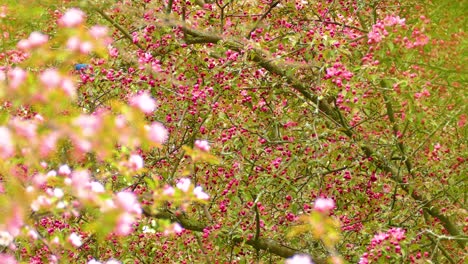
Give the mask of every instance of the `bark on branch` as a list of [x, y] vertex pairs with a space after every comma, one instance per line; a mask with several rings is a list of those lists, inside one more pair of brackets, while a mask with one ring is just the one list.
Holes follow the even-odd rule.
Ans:
[[[264, 250], [270, 253], [284, 258], [288, 258], [292, 256], [298, 254], [307, 255], [309, 254], [291, 248], [281, 244], [271, 239], [264, 238], [252, 239], [245, 239], [236, 237], [231, 239], [231, 242], [237, 244], [245, 243], [245, 244], [249, 245], [258, 250]], [[172, 212], [168, 210], [161, 211], [157, 213], [152, 213], [149, 208], [144, 208], [143, 214], [148, 217], [153, 217], [159, 219], [167, 219], [173, 222], [177, 222], [183, 227], [188, 230], [199, 232], [203, 232], [204, 229], [208, 227], [208, 225], [198, 221], [190, 218], [183, 214], [177, 215]], [[322, 259], [313, 258], [316, 264], [325, 263]], [[229, 240], [229, 235], [225, 233], [225, 238]]]
[[188, 44], [205, 44], [203, 43], [220, 44], [234, 51], [248, 53], [248, 58], [253, 62], [265, 69], [271, 73], [285, 78], [288, 83], [311, 103], [317, 106], [317, 107], [323, 115], [332, 121], [339, 124], [342, 127], [346, 127], [343, 132], [351, 138], [352, 134], [349, 130], [346, 123], [342, 122], [342, 118], [333, 107], [327, 102], [326, 98], [321, 98], [310, 91], [311, 85], [306, 85], [298, 79], [291, 73], [295, 68], [282, 65], [272, 58], [264, 51], [260, 49], [252, 47], [248, 47], [243, 41], [224, 38], [213, 33], [207, 33], [196, 30], [189, 27], [183, 23], [177, 23], [170, 20], [165, 21], [171, 26], [177, 26], [181, 28], [187, 37], [185, 42]]
[[[326, 100], [322, 100], [316, 95], [310, 92], [309, 86], [305, 85], [294, 76], [288, 73], [288, 66], [275, 64], [272, 59], [268, 57], [266, 53], [259, 49], [253, 48], [249, 50], [252, 52], [249, 57], [251, 61], [256, 63], [260, 66], [272, 73], [285, 78], [288, 83], [312, 103], [316, 105], [325, 116], [333, 121], [341, 127], [339, 130], [350, 138], [356, 136], [354, 131], [350, 129], [348, 122], [344, 119], [339, 110], [327, 103]], [[372, 162], [378, 167], [384, 171], [390, 173], [392, 178], [396, 183], [401, 185], [403, 190], [411, 196], [416, 201], [422, 204], [425, 211], [434, 217], [438, 218], [446, 230], [453, 236], [460, 236], [464, 234], [451, 219], [441, 213], [440, 209], [431, 202], [415, 192], [410, 190], [396, 170], [387, 160], [377, 154], [370, 147], [363, 144], [361, 148], [365, 155], [374, 158]], [[241, 41], [228, 40], [214, 34], [209, 34], [192, 29], [183, 24], [178, 24], [186, 34], [192, 37], [195, 41], [190, 43], [211, 43], [215, 44], [220, 43], [233, 50], [239, 52], [243, 51], [248, 52]], [[465, 241], [457, 240], [457, 242], [462, 249], [465, 245]], [[407, 160], [407, 166], [411, 171], [411, 166]], [[403, 149], [403, 145], [399, 146]]]

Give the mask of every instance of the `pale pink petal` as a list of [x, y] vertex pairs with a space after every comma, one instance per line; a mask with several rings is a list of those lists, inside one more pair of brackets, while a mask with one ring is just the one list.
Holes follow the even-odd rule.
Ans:
[[148, 136], [150, 140], [156, 143], [161, 144], [165, 143], [167, 141], [168, 137], [168, 132], [166, 128], [160, 123], [158, 122], [153, 122], [149, 128], [148, 126]]
[[26, 79], [27, 75], [26, 71], [18, 67], [15, 67], [15, 68], [9, 71], [8, 73], [9, 83], [9, 87], [13, 89], [15, 89], [19, 87], [24, 81]]
[[74, 36], [73, 36], [69, 38], [66, 44], [66, 46], [69, 50], [74, 51], [76, 51], [80, 49], [81, 41], [78, 37]]
[[131, 214], [127, 213], [124, 213], [119, 216], [117, 221], [117, 225], [114, 232], [118, 235], [123, 236], [125, 236], [131, 233], [133, 229], [132, 226], [135, 220], [133, 216]]
[[45, 87], [50, 88], [55, 88], [59, 86], [62, 80], [62, 78], [58, 71], [55, 69], [46, 69], [40, 76], [40, 80]]
[[20, 50], [26, 51], [30, 49], [31, 48], [31, 44], [30, 41], [26, 39], [23, 39], [19, 41], [16, 46]]
[[131, 155], [129, 159], [129, 167], [134, 170], [138, 170], [143, 168], [144, 164], [144, 162], [143, 158], [139, 155]]
[[58, 172], [61, 175], [67, 175], [71, 174], [71, 170], [69, 166], [65, 164], [65, 165], [60, 166]]
[[3, 126], [0, 126], [0, 157], [4, 159], [13, 156], [15, 152], [15, 148], [11, 134], [8, 128]]
[[104, 26], [94, 25], [96, 26], [91, 27], [90, 32], [91, 36], [92, 36], [96, 39], [100, 39], [106, 37], [108, 33], [108, 28]]
[[31, 47], [33, 48], [41, 46], [46, 43], [48, 42], [48, 36], [39, 32], [32, 32], [29, 37], [28, 39], [30, 46]]
[[82, 42], [80, 45], [79, 49], [81, 53], [86, 54], [90, 54], [93, 49], [93, 44], [90, 42]]
[[59, 25], [63, 26], [64, 27], [75, 27], [84, 22], [85, 16], [84, 12], [79, 9], [75, 8], [70, 8], [59, 20]]
[[199, 199], [203, 200], [207, 200], [209, 199], [209, 195], [204, 192], [203, 191], [201, 186], [197, 186], [196, 188], [195, 186], [193, 193], [194, 191], [195, 196]]
[[196, 147], [201, 150], [207, 152], [210, 150], [209, 142], [205, 140], [196, 140], [194, 144], [195, 146]]
[[156, 108], [156, 102], [146, 91], [134, 96], [129, 100], [130, 104], [139, 108], [143, 112], [148, 114], [153, 112]]
[[125, 192], [121, 192], [117, 193], [116, 198], [116, 202], [120, 207], [126, 211], [126, 212], [131, 213], [141, 214], [141, 208], [137, 199], [134, 193], [123, 191]]
[[333, 199], [327, 198], [319, 198], [315, 201], [314, 206], [314, 210], [321, 212], [328, 212], [334, 209], [335, 207], [335, 203]]
[[6, 254], [0, 254], [0, 263], [5, 264], [16, 264], [18, 263], [14, 257], [10, 255]]
[[81, 237], [76, 234], [77, 233], [72, 233], [68, 238], [68, 240], [72, 245], [76, 247], [80, 247], [82, 245], [82, 241]]
[[69, 97], [74, 98], [76, 95], [76, 88], [74, 83], [71, 79], [67, 78], [65, 78], [62, 80], [61, 87], [62, 89]]
[[191, 183], [190, 179], [186, 178], [182, 178], [180, 179], [179, 179], [176, 185], [176, 187], [185, 192], [187, 192], [188, 191], [191, 184]]

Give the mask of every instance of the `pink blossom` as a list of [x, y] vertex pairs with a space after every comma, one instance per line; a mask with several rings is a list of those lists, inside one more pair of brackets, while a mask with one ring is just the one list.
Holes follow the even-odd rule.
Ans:
[[100, 183], [96, 181], [94, 181], [89, 183], [89, 186], [92, 192], [97, 193], [104, 193], [105, 189], [103, 185]]
[[294, 255], [293, 257], [286, 260], [285, 263], [286, 264], [313, 264], [313, 263], [311, 259], [308, 255]]
[[12, 210], [11, 214], [7, 219], [6, 224], [6, 228], [9, 233], [14, 237], [18, 236], [20, 234], [20, 230], [24, 223], [23, 218], [23, 214], [19, 206], [15, 205]]
[[81, 128], [82, 132], [84, 136], [91, 136], [95, 134], [98, 129], [99, 129], [101, 124], [99, 119], [98, 117], [94, 115], [89, 115], [83, 114], [73, 120], [73, 124]]
[[130, 104], [137, 107], [145, 113], [148, 114], [153, 112], [156, 108], [156, 101], [150, 96], [148, 92], [145, 91], [141, 93], [130, 98]]
[[160, 123], [158, 122], [154, 122], [150, 125], [152, 126], [147, 127], [148, 131], [148, 136], [150, 140], [156, 143], [161, 144], [165, 143], [167, 141], [168, 137], [168, 133], [167, 129]]
[[209, 195], [204, 192], [203, 191], [201, 186], [198, 186], [194, 188], [193, 192], [197, 198], [203, 200], [207, 200], [209, 199]]
[[116, 58], [118, 55], [119, 54], [118, 49], [111, 46], [108, 46], [109, 55], [114, 58]]
[[8, 73], [9, 83], [9, 87], [13, 89], [17, 89], [24, 81], [26, 79], [27, 75], [26, 71], [18, 67], [15, 67], [15, 68], [9, 71]]
[[115, 123], [116, 127], [120, 129], [125, 127], [125, 126], [127, 122], [126, 117], [123, 115], [117, 115], [115, 119]]
[[40, 76], [40, 80], [45, 87], [50, 88], [55, 88], [59, 86], [62, 80], [62, 78], [58, 71], [55, 69], [48, 69], [43, 72], [42, 72]]
[[69, 175], [71, 172], [71, 170], [68, 165], [64, 164], [66, 165], [61, 165], [59, 168], [58, 173], [61, 175]]
[[34, 240], [38, 239], [39, 238], [39, 234], [34, 230], [33, 230], [28, 227], [27, 228], [28, 230], [27, 235]]
[[190, 179], [186, 178], [183, 178], [179, 179], [176, 185], [177, 188], [185, 192], [187, 192], [189, 190], [191, 183]]
[[386, 16], [383, 21], [384, 25], [387, 26], [401, 25], [401, 26], [405, 25], [405, 19], [403, 19], [398, 16], [392, 16], [388, 15], [390, 16]]
[[143, 168], [144, 164], [143, 158], [139, 155], [134, 155], [136, 154], [132, 155], [131, 155], [128, 162], [129, 163], [129, 167], [134, 170], [138, 170]]
[[13, 156], [15, 152], [15, 148], [11, 134], [8, 128], [3, 126], [0, 126], [0, 157], [4, 159]]
[[42, 156], [40, 157], [45, 157], [49, 155], [55, 148], [57, 145], [57, 141], [59, 138], [59, 133], [55, 131], [43, 136], [41, 140], [41, 143], [39, 147], [39, 154]]
[[75, 190], [79, 191], [78, 192], [84, 188], [89, 184], [90, 176], [88, 171], [84, 170], [75, 170], [71, 175], [71, 183]]
[[405, 239], [405, 235], [406, 231], [404, 229], [400, 228], [392, 228], [387, 232], [390, 234], [392, 238], [398, 240], [396, 241], [400, 241], [404, 239]]
[[58, 22], [60, 26], [67, 27], [75, 27], [83, 23], [85, 16], [84, 12], [79, 9], [75, 8], [71, 8], [60, 18]]
[[114, 231], [117, 235], [124, 236], [125, 236], [131, 233], [132, 231], [132, 226], [135, 220], [133, 216], [131, 214], [127, 213], [124, 213], [119, 216], [117, 221], [117, 225]]
[[174, 223], [173, 225], [173, 229], [176, 234], [179, 234], [183, 232], [183, 227], [178, 223]]
[[9, 246], [12, 242], [13, 244], [14, 238], [9, 232], [0, 230], [0, 246]]
[[96, 25], [94, 27], [93, 25], [89, 31], [91, 36], [96, 39], [100, 39], [106, 37], [108, 32], [108, 28], [104, 26]]
[[83, 54], [88, 54], [92, 52], [93, 50], [93, 44], [91, 42], [87, 41], [86, 42], [82, 42], [79, 47], [80, 52]]
[[22, 120], [16, 117], [10, 121], [11, 125], [14, 129], [16, 134], [20, 136], [24, 137], [28, 139], [32, 139], [36, 137], [36, 135], [37, 125], [29, 120]]
[[209, 142], [205, 140], [196, 140], [194, 144], [195, 146], [196, 147], [201, 150], [207, 152], [210, 150]]
[[7, 15], [6, 16], [7, 12], [7, 7], [6, 5], [2, 5], [1, 7], [0, 5], [0, 18], [5, 18]]
[[0, 82], [2, 82], [6, 80], [6, 75], [5, 71], [6, 70], [0, 69]]
[[66, 47], [71, 51], [76, 51], [80, 49], [81, 41], [78, 37], [74, 36], [72, 36], [67, 40]]
[[23, 39], [19, 41], [16, 46], [20, 50], [26, 51], [30, 49], [31, 47], [29, 40], [25, 39]]
[[327, 198], [319, 198], [315, 201], [314, 206], [314, 210], [321, 212], [326, 212], [330, 211], [335, 208], [335, 203], [333, 199]]
[[48, 39], [48, 36], [39, 32], [32, 32], [29, 37], [28, 40], [31, 48], [33, 48], [41, 46], [46, 43], [47, 43]]
[[61, 86], [60, 86], [65, 93], [70, 97], [73, 98], [76, 96], [76, 88], [74, 83], [71, 79], [67, 78], [64, 78], [62, 81]]
[[365, 255], [362, 256], [359, 261], [358, 264], [369, 264], [368, 256], [367, 256], [365, 252]]
[[175, 192], [174, 188], [171, 186], [167, 185], [164, 187], [163, 194], [169, 196], [173, 196]]
[[6, 254], [0, 254], [0, 263], [5, 264], [16, 264], [18, 263], [14, 257], [10, 255]]
[[82, 244], [82, 240], [80, 236], [75, 233], [71, 233], [69, 237], [68, 236], [68, 240], [73, 246], [77, 247], [80, 247]]
[[52, 203], [51, 199], [43, 195], [39, 195], [30, 205], [32, 210], [35, 211], [37, 211], [43, 207], [49, 207]]
[[177, 234], [181, 234], [183, 231], [184, 230], [182, 226], [178, 223], [175, 223], [173, 224], [163, 232], [165, 233], [163, 234], [167, 235], [175, 233]]
[[60, 199], [61, 198], [64, 196], [64, 193], [62, 189], [58, 188], [54, 188], [53, 191], [53, 196]]
[[134, 193], [123, 191], [125, 192], [121, 192], [117, 193], [116, 198], [116, 204], [118, 205], [124, 210], [129, 213], [132, 213], [141, 214], [142, 211], [139, 203]]

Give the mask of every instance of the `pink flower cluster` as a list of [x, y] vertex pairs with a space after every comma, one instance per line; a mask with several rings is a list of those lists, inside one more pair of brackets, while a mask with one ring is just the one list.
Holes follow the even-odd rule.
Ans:
[[147, 91], [144, 91], [140, 93], [131, 97], [129, 101], [130, 105], [132, 105], [138, 108], [143, 112], [147, 114], [149, 114], [156, 110], [156, 101], [151, 97]]
[[29, 39], [24, 39], [19, 41], [17, 45], [18, 49], [25, 51], [40, 47], [41, 46], [48, 42], [48, 36], [39, 32], [32, 32], [28, 38]]
[[7, 73], [9, 80], [9, 88], [13, 89], [11, 90], [16, 90], [26, 79], [27, 75], [27, 72], [21, 68], [20, 67], [16, 67], [12, 69]]
[[119, 215], [117, 221], [117, 225], [114, 231], [117, 235], [125, 236], [131, 233], [133, 229], [132, 226], [136, 220], [135, 216], [140, 216], [142, 212], [141, 206], [140, 205], [135, 194], [131, 192], [120, 192], [116, 194], [115, 203], [118, 208], [122, 209], [123, 212]]
[[66, 44], [67, 49], [71, 51], [83, 53], [81, 54], [88, 54], [92, 52], [94, 47], [93, 48], [93, 44], [89, 41], [82, 41], [79, 37], [73, 36], [69, 38]]
[[204, 140], [196, 140], [194, 143], [195, 147], [201, 150], [206, 152], [210, 151], [210, 146], [208, 141]]
[[15, 146], [13, 140], [13, 138], [10, 131], [7, 127], [1, 126], [0, 127], [0, 158], [5, 159], [11, 157], [15, 154]]
[[59, 19], [58, 24], [63, 27], [67, 27], [69, 28], [76, 27], [83, 23], [85, 19], [85, 15], [84, 12], [79, 9], [75, 8], [71, 8]]
[[157, 122], [153, 122], [151, 125], [146, 127], [148, 135], [148, 137], [152, 142], [160, 144], [164, 144], [168, 139], [168, 132], [167, 130], [161, 123]]
[[333, 199], [327, 198], [319, 198], [315, 201], [314, 206], [314, 210], [321, 212], [327, 213], [334, 209], [335, 207], [335, 203]]
[[405, 37], [403, 40], [405, 43], [405, 47], [409, 49], [412, 48], [420, 46], [424, 46], [429, 43], [429, 37], [422, 32], [422, 31], [418, 29], [414, 29], [412, 33], [412, 35], [411, 39], [409, 39]]
[[[190, 190], [191, 184], [191, 180], [187, 178], [180, 178], [176, 184], [176, 187], [186, 193], [187, 192]], [[209, 199], [209, 195], [204, 192], [201, 186], [198, 186], [193, 189], [193, 193], [196, 197], [198, 199], [203, 200], [207, 200]]]
[[405, 239], [405, 230], [398, 228], [392, 228], [385, 232], [379, 233], [374, 236], [370, 244], [367, 249], [367, 252], [363, 254], [360, 259], [359, 264], [365, 264], [372, 263], [380, 258], [384, 255], [383, 250], [389, 251], [393, 248], [393, 252], [387, 252], [385, 256], [388, 260], [391, 254], [395, 254], [399, 255], [402, 253], [401, 250], [400, 242]]
[[56, 69], [50, 68], [51, 69], [47, 69], [43, 72], [41, 74], [39, 78], [44, 87], [48, 89], [52, 89], [59, 88], [63, 90], [69, 97], [74, 98], [76, 95], [76, 88], [74, 83], [70, 78], [61, 76], [61, 75]]
[[386, 27], [391, 27], [397, 25], [401, 25], [401, 26], [405, 25], [405, 19], [401, 19], [400, 17], [396, 16], [386, 16], [383, 21], [378, 21], [374, 26], [373, 24], [372, 29], [368, 34], [368, 44], [377, 43], [381, 42], [383, 39], [385, 37], [389, 34], [385, 28]]
[[332, 67], [327, 68], [326, 73], [324, 79], [332, 79], [332, 82], [336, 84], [339, 88], [343, 86], [343, 80], [347, 80], [348, 81], [353, 77], [353, 73], [347, 70], [345, 66], [341, 63], [336, 62]]

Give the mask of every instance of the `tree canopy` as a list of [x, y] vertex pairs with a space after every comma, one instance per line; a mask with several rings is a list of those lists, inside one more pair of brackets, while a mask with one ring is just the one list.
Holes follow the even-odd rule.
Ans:
[[0, 31], [2, 35], [0, 73], [0, 263], [390, 263], [464, 263], [467, 246], [467, 101], [466, 18], [464, 1], [311, 0], [155, 0], [133, 1], [122, 0], [8, 1], [0, 6]]

